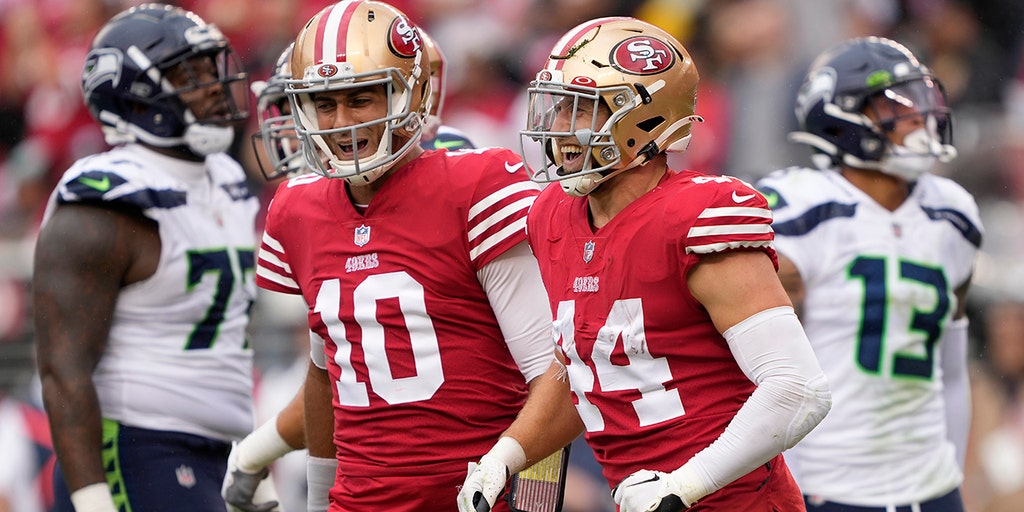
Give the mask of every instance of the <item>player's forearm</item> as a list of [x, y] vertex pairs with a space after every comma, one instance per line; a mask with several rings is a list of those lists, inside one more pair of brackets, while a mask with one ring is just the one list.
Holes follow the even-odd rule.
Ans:
[[304, 385], [304, 403], [305, 431], [306, 443], [310, 456], [320, 458], [334, 458], [336, 452], [333, 442], [333, 416], [332, 397], [328, 373], [311, 364]]
[[294, 450], [300, 450], [306, 448], [305, 431], [305, 418], [304, 409], [305, 399], [303, 386], [298, 391], [295, 397], [278, 413], [276, 421], [276, 427], [282, 439]]
[[[503, 435], [515, 438], [520, 443], [526, 456], [526, 467], [567, 445], [583, 431], [584, 427], [571, 400], [567, 377], [563, 366], [554, 360], [547, 372], [530, 382], [530, 393], [525, 405], [516, 419]], [[510, 468], [514, 472], [525, 468]]]
[[831, 396], [827, 381], [798, 321], [790, 308], [774, 308], [755, 315], [726, 332], [726, 338], [739, 366], [758, 386], [717, 440], [692, 458], [686, 466], [700, 477], [710, 493], [748, 473], [798, 442], [822, 420], [831, 406]]
[[45, 367], [41, 371], [42, 391], [55, 451], [69, 491], [73, 492], [88, 485], [106, 482], [101, 456], [102, 438], [102, 420], [97, 396], [91, 380], [91, 374], [78, 376], [62, 375], [49, 371]]

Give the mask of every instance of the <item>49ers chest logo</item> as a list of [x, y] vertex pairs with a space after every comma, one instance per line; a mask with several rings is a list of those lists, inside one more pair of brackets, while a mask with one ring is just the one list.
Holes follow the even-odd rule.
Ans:
[[636, 75], [649, 75], [662, 72], [672, 67], [675, 62], [675, 54], [672, 48], [662, 41], [651, 37], [641, 36], [635, 36], [619, 42], [611, 51], [611, 64], [617, 69], [623, 72]]
[[392, 52], [400, 57], [407, 58], [413, 58], [422, 47], [422, 43], [418, 32], [412, 23], [406, 18], [401, 16], [394, 19], [390, 27], [388, 41], [389, 47]]

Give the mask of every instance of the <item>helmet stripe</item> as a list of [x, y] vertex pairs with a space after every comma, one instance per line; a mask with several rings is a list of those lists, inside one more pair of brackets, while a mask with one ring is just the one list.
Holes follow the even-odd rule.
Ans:
[[342, 62], [346, 60], [346, 40], [337, 40], [342, 28], [346, 29], [345, 33], [347, 36], [347, 29], [349, 22], [357, 7], [361, 4], [361, 0], [352, 1], [346, 0], [331, 7], [329, 12], [322, 18], [316, 34], [315, 61], [320, 63], [329, 62]]

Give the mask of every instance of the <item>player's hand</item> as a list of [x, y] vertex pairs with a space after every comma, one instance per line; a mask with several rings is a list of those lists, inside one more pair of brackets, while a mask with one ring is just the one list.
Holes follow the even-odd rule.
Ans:
[[612, 491], [612, 496], [618, 507], [619, 512], [675, 512], [688, 509], [690, 505], [683, 502], [679, 495], [672, 492], [674, 478], [672, 474], [647, 470], [640, 470], [623, 479]]
[[269, 468], [265, 467], [255, 474], [240, 470], [237, 466], [237, 443], [234, 443], [228, 459], [228, 464], [221, 493], [227, 505], [227, 512], [281, 512], [277, 495], [272, 483], [268, 478]]
[[471, 466], [467, 477], [458, 496], [458, 504], [459, 512], [489, 512], [504, 489], [510, 474], [508, 466], [496, 458], [485, 454], [475, 467]]

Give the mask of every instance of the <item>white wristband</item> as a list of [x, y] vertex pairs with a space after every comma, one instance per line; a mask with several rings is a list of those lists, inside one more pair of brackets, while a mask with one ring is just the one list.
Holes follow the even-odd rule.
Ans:
[[103, 482], [88, 485], [71, 493], [70, 498], [76, 512], [117, 512], [111, 493], [107, 483]]
[[264, 468], [293, 450], [280, 435], [277, 428], [277, 416], [275, 415], [252, 432], [241, 441], [236, 448], [238, 469], [244, 472], [252, 474], [260, 472]]
[[335, 481], [337, 470], [337, 460], [333, 458], [323, 458], [311, 456], [307, 456], [307, 508], [309, 512], [326, 512], [329, 506], [329, 492]]
[[668, 486], [672, 493], [680, 497], [686, 507], [692, 507], [695, 502], [709, 493], [705, 484], [690, 462], [688, 462], [671, 473]]
[[493, 458], [504, 464], [508, 469], [511, 475], [525, 469], [527, 460], [525, 452], [520, 443], [516, 439], [506, 436], [500, 438], [484, 457]]

